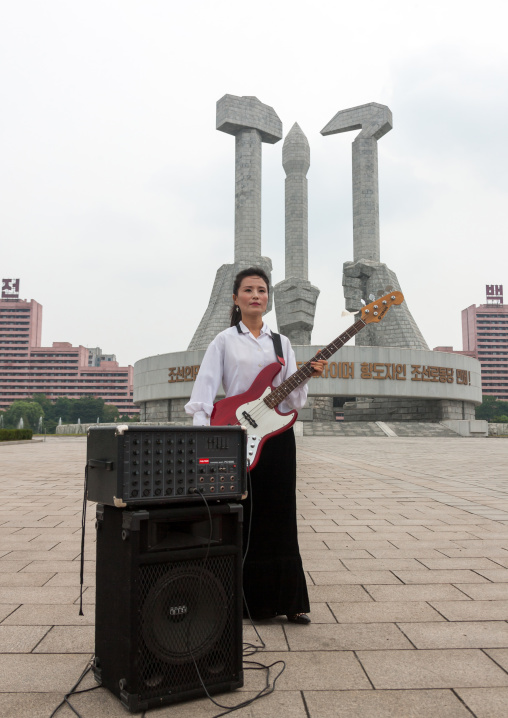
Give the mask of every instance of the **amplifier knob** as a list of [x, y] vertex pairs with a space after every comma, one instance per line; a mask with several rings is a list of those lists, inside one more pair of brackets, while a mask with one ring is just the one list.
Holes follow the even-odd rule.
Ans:
[[143, 489], [143, 496], [148, 496], [150, 495], [150, 491], [149, 489], [145, 489], [144, 491]]
[[154, 494], [158, 496], [161, 494], [161, 490], [162, 489], [158, 488], [156, 490], [155, 488]]
[[168, 455], [172, 455], [173, 454], [173, 450], [171, 449], [167, 449], [167, 453]]
[[134, 439], [133, 442], [133, 444], [137, 445], [138, 443], [139, 445], [139, 441], [138, 439]]
[[179, 449], [178, 452], [178, 454], [183, 454], [185, 453], [184, 450], [185, 449]]
[[162, 450], [158, 449], [157, 449], [155, 453], [158, 455], [162, 454]]
[[137, 460], [133, 460], [132, 463], [135, 466], [139, 465], [139, 462]]
[[171, 479], [167, 479], [166, 482], [168, 484], [172, 484], [173, 480]]
[[160, 445], [161, 444], [164, 442], [160, 439], [158, 439], [157, 438], [156, 443]]
[[184, 472], [184, 469], [178, 469], [178, 473], [181, 474], [185, 473]]
[[182, 494], [184, 490], [183, 487], [179, 487], [177, 490], [178, 495], [179, 494]]
[[209, 468], [210, 473], [214, 473], [215, 471], [216, 470], [212, 467]]
[[134, 476], [135, 474], [135, 476], [139, 475], [139, 471], [136, 470], [132, 472]]
[[146, 486], [149, 486], [150, 485], [150, 481], [148, 480], [146, 480], [142, 483]]
[[147, 451], [146, 449], [144, 453], [146, 454], [144, 455], [150, 455], [151, 453], [151, 451], [147, 449]]
[[160, 479], [156, 479], [155, 482], [156, 485], [160, 485], [161, 484], [161, 480]]
[[195, 443], [194, 439], [192, 438], [190, 438], [188, 443], [192, 445], [193, 444]]
[[183, 484], [183, 479], [178, 479], [178, 484]]
[[135, 481], [130, 482], [132, 483], [132, 486], [136, 486], [139, 484], [137, 483], [139, 482]]
[[166, 473], [167, 475], [171, 475], [173, 473], [172, 470], [173, 469], [168, 468], [167, 470], [166, 468]]
[[180, 444], [184, 444], [185, 442], [186, 441], [182, 438], [180, 438], [178, 443]]
[[131, 491], [131, 497], [136, 497], [138, 495], [138, 491], [134, 489], [134, 490]]
[[194, 484], [194, 480], [193, 478], [189, 478], [188, 481], [188, 483], [192, 484], [193, 482]]
[[139, 455], [140, 451], [139, 453], [139, 450], [133, 450], [133, 455]]
[[149, 466], [150, 464], [151, 466], [151, 461], [149, 460], [145, 460], [144, 464]]
[[149, 476], [151, 475], [151, 471], [147, 470], [144, 473], [145, 476]]

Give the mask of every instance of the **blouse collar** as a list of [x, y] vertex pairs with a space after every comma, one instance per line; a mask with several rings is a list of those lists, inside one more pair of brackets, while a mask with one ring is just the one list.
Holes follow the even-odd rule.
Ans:
[[[261, 330], [261, 334], [267, 334], [271, 337], [271, 331], [267, 324], [264, 321]], [[239, 322], [239, 323], [242, 333], [250, 333], [250, 331], [242, 321]]]

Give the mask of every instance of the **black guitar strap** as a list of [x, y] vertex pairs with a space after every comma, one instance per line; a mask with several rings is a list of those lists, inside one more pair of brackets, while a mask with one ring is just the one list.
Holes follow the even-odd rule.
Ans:
[[283, 366], [285, 366], [285, 360], [284, 360], [282, 347], [280, 334], [272, 332], [272, 336], [274, 347], [275, 352], [278, 362]]
[[[282, 366], [285, 366], [285, 362], [283, 354], [281, 339], [280, 334], [273, 332], [271, 334], [273, 342], [275, 352], [277, 360]], [[242, 333], [239, 322], [236, 327], [239, 334], [243, 334]]]

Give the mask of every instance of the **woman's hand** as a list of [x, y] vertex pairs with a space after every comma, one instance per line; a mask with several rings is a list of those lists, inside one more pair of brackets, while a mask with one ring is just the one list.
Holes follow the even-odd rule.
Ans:
[[319, 359], [319, 360], [311, 362], [311, 366], [313, 370], [311, 377], [321, 377], [324, 371], [325, 366], [328, 364], [327, 360]]

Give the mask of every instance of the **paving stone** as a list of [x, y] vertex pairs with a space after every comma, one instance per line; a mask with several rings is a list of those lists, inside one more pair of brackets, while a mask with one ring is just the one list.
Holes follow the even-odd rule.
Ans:
[[404, 623], [398, 622], [398, 626], [403, 632], [418, 649], [449, 648], [481, 648], [504, 647], [508, 646], [508, 623], [504, 621], [449, 622], [444, 621], [439, 623]]
[[0, 587], [13, 587], [17, 586], [28, 587], [33, 587], [46, 585], [55, 574], [48, 572], [50, 573], [34, 573], [30, 574], [26, 573], [0, 573]]
[[365, 588], [375, 601], [444, 601], [448, 602], [455, 601], [469, 601], [468, 597], [452, 585], [444, 584], [431, 584], [423, 585], [405, 585], [389, 586], [373, 585]]
[[473, 601], [442, 601], [430, 599], [431, 605], [439, 611], [448, 621], [471, 621], [506, 620], [508, 617], [508, 600], [502, 600], [498, 601], [494, 600], [488, 601], [477, 600]]
[[19, 607], [19, 604], [1, 604], [0, 607], [0, 622], [2, 621], [12, 613]]
[[53, 604], [60, 604], [71, 603], [76, 600], [79, 593], [78, 589], [67, 587], [55, 587], [51, 588], [43, 587], [5, 587], [0, 587], [0, 603], [11, 603], [32, 604], [36, 603]]
[[508, 702], [508, 688], [459, 688], [455, 691], [477, 718], [506, 718]]
[[12, 610], [4, 620], [2, 625], [58, 625], [62, 626], [69, 625], [94, 625], [95, 621], [95, 611], [92, 609], [84, 609], [84, 616], [79, 616], [77, 605], [62, 605], [56, 604], [50, 605], [36, 604], [28, 605], [19, 606], [16, 610]]
[[[290, 691], [286, 690], [282, 691], [276, 690], [275, 692], [240, 710], [239, 715], [244, 715], [250, 718], [268, 718], [272, 716], [289, 716], [296, 718], [308, 718], [300, 690]], [[194, 701], [189, 701], [153, 710], [148, 714], [149, 718], [195, 718], [199, 716], [205, 718], [212, 718], [217, 715], [220, 710], [207, 699], [201, 699]], [[245, 690], [241, 692], [225, 693], [213, 697], [223, 706], [235, 706], [241, 702], [251, 700], [258, 693], [250, 690]], [[103, 718], [104, 713], [87, 713], [85, 718]], [[112, 714], [112, 718], [118, 718], [116, 714]], [[122, 716], [125, 718], [125, 708]]]
[[504, 670], [508, 672], [508, 648], [504, 648], [500, 649], [487, 649], [485, 652], [500, 665], [501, 665]]
[[2, 714], [3, 718], [48, 718], [60, 702], [63, 696], [53, 693], [2, 693], [0, 698]]
[[433, 583], [456, 584], [460, 582], [479, 583], [487, 584], [487, 579], [472, 571], [466, 570], [432, 570], [410, 571], [398, 570], [396, 569], [392, 572], [405, 584], [429, 584]]
[[[464, 707], [451, 690], [437, 690], [384, 690], [368, 691], [364, 690], [334, 691], [305, 691], [304, 696], [311, 718], [471, 718], [470, 712]], [[488, 690], [506, 690], [504, 689], [484, 689]]]
[[286, 635], [291, 651], [311, 651], [315, 650], [328, 651], [354, 651], [363, 649], [384, 650], [389, 648], [410, 649], [414, 648], [410, 643], [394, 625], [383, 623], [360, 624], [353, 623], [349, 624], [341, 624], [321, 625], [311, 624], [305, 627], [288, 624], [286, 628]]
[[50, 630], [50, 626], [31, 627], [23, 626], [10, 626], [5, 624], [0, 626], [0, 653], [30, 653]]
[[472, 584], [468, 583], [466, 584], [456, 583], [456, 587], [474, 600], [508, 600], [508, 584], [504, 583], [500, 583]]
[[90, 659], [90, 656], [76, 655], [45, 655], [23, 654], [2, 654], [0, 658], [0, 692], [21, 692], [25, 693], [54, 692], [68, 692], [76, 682]]
[[387, 602], [373, 601], [368, 604], [364, 602], [354, 603], [330, 603], [330, 608], [339, 623], [360, 623], [364, 624], [386, 622], [391, 623], [403, 621], [444, 621], [437, 611], [424, 602]]
[[325, 572], [313, 571], [309, 572], [313, 582], [317, 585], [322, 585], [327, 584], [331, 585], [344, 584], [372, 584], [376, 585], [381, 584], [400, 584], [400, 582], [394, 575], [388, 571], [372, 571], [354, 572], [345, 570], [338, 572], [337, 571]]
[[355, 601], [370, 602], [373, 600], [371, 597], [361, 585], [308, 585], [309, 598], [312, 606], [312, 602], [328, 602]]
[[508, 675], [497, 666], [481, 650], [463, 649], [445, 649], [441, 650], [424, 650], [402, 651], [391, 650], [381, 651], [359, 651], [357, 655], [373, 685], [378, 689], [450, 688], [473, 687], [508, 686]]

